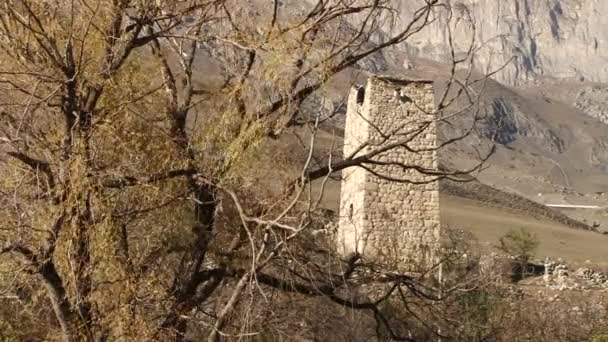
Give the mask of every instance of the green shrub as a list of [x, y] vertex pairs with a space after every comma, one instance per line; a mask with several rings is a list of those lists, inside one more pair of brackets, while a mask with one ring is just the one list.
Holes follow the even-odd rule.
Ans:
[[533, 257], [540, 243], [538, 237], [521, 227], [519, 230], [511, 230], [499, 239], [498, 249], [514, 258], [514, 261], [511, 265], [511, 277], [514, 282], [525, 278], [528, 272], [528, 263]]
[[528, 262], [534, 255], [540, 243], [536, 234], [531, 233], [524, 228], [520, 228], [520, 230], [511, 230], [499, 239], [499, 244], [498, 249], [514, 257], [518, 260], [524, 262]]

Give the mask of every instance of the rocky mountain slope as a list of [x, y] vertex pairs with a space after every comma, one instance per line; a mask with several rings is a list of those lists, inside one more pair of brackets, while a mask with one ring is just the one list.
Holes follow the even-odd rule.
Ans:
[[[467, 49], [468, 39], [474, 32], [477, 45], [484, 45], [478, 53], [477, 61], [482, 70], [496, 68], [505, 63], [514, 55], [515, 60], [496, 75], [495, 79], [507, 85], [521, 85], [531, 81], [568, 78], [596, 82], [608, 82], [608, 32], [605, 28], [608, 24], [608, 0], [459, 0], [452, 2], [454, 10], [451, 21], [457, 49]], [[445, 28], [450, 16], [445, 12], [438, 12], [437, 20], [418, 34], [403, 48], [413, 57], [422, 57], [445, 61], [448, 57], [448, 32]], [[406, 26], [417, 6], [413, 6], [411, 1], [392, 0], [400, 12], [395, 26], [391, 27], [387, 26], [386, 31]]]

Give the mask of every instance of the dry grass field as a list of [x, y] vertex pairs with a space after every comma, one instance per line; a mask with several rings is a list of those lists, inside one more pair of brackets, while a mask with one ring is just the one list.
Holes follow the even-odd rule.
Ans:
[[517, 229], [524, 228], [537, 235], [540, 241], [537, 257], [542, 258], [546, 257], [559, 258], [576, 263], [583, 263], [588, 260], [597, 265], [608, 266], [608, 235], [604, 235], [594, 232], [571, 228], [562, 224], [545, 219], [534, 218], [516, 210], [505, 208], [490, 207], [481, 202], [475, 200], [443, 195], [441, 199], [441, 215], [442, 224], [455, 228], [463, 229], [472, 232], [479, 240], [481, 244], [490, 247], [497, 243], [499, 238], [511, 229]]

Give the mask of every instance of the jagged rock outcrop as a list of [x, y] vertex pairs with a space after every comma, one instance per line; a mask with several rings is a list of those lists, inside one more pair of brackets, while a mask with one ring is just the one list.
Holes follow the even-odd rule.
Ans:
[[578, 92], [575, 102], [575, 106], [587, 114], [607, 124], [608, 124], [608, 87], [598, 86], [587, 86]]
[[508, 145], [513, 142], [519, 137], [527, 137], [544, 145], [552, 152], [560, 153], [564, 151], [565, 147], [565, 142], [560, 136], [559, 132], [556, 132], [540, 118], [525, 115], [516, 104], [512, 103], [505, 99], [498, 97], [493, 99], [486, 117], [480, 124], [480, 132], [484, 137], [492, 140], [497, 143], [504, 145]]
[[[466, 47], [466, 37], [471, 35], [472, 29], [468, 19], [475, 21], [476, 43], [485, 42], [485, 47], [478, 52], [477, 65], [484, 70], [497, 67], [507, 62], [513, 55], [516, 59], [495, 76], [498, 81], [510, 85], [517, 85], [546, 78], [575, 78], [581, 80], [597, 82], [608, 82], [608, 64], [605, 59], [608, 54], [608, 0], [458, 0], [452, 2], [454, 10], [454, 17], [452, 21], [453, 31], [461, 50]], [[447, 59], [448, 46], [447, 42], [448, 32], [445, 28], [448, 16], [443, 12], [434, 23], [414, 36], [404, 48], [413, 56], [422, 57], [442, 61]], [[406, 25], [417, 7], [410, 1], [393, 0], [394, 4], [400, 11], [395, 30]]]

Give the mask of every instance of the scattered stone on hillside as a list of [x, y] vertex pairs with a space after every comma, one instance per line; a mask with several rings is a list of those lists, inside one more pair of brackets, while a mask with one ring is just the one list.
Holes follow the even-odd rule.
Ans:
[[579, 268], [575, 273], [578, 277], [584, 280], [591, 286], [596, 286], [608, 288], [608, 275], [604, 273], [594, 271], [588, 268]]
[[556, 262], [548, 258], [544, 262], [545, 269], [545, 273], [543, 278], [547, 286], [557, 290], [574, 289], [599, 288], [608, 289], [608, 274], [590, 269], [591, 268], [583, 267], [579, 268], [571, 274], [567, 266], [567, 265], [560, 260]]
[[563, 283], [567, 280], [569, 276], [569, 272], [567, 266], [563, 264], [558, 264], [555, 268], [555, 272], [557, 281], [561, 283]]
[[582, 89], [577, 95], [575, 102], [575, 106], [587, 114], [605, 123], [608, 123], [608, 87], [589, 86]]

